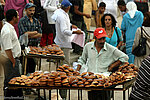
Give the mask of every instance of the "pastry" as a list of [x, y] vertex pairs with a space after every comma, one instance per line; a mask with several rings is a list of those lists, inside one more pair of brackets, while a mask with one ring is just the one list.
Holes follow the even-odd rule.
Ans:
[[78, 85], [77, 84], [73, 84], [72, 87], [78, 87]]

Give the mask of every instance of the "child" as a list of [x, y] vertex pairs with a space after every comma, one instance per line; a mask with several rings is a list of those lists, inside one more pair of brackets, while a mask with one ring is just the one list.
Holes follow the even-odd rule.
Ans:
[[103, 16], [105, 11], [106, 5], [104, 2], [101, 2], [99, 5], [98, 10], [96, 12], [96, 27], [102, 27], [101, 20], [102, 16]]

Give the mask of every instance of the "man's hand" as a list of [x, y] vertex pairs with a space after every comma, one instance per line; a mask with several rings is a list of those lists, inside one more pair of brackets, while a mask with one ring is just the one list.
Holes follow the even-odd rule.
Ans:
[[85, 14], [86, 19], [87, 18], [91, 18], [91, 16], [89, 14]]
[[12, 61], [13, 65], [13, 69], [15, 66], [15, 61], [16, 60]]
[[113, 66], [111, 64], [108, 68], [108, 71], [111, 72], [112, 72]]
[[76, 30], [78, 31], [73, 31], [73, 34], [82, 34], [84, 33], [80, 30]]
[[78, 64], [77, 66], [78, 66], [76, 70], [77, 71], [79, 71], [80, 70], [82, 66]]
[[37, 31], [33, 31], [33, 35], [35, 35], [39, 33]]
[[117, 60], [117, 61], [113, 63], [108, 67], [108, 71], [111, 72], [113, 71], [113, 68], [117, 67], [123, 63], [119, 60]]
[[13, 65], [13, 69], [15, 66], [15, 60], [13, 56], [12, 50], [10, 49], [6, 50], [5, 49], [6, 54], [12, 63]]
[[73, 28], [77, 29], [78, 27], [76, 25], [72, 25], [72, 30]]

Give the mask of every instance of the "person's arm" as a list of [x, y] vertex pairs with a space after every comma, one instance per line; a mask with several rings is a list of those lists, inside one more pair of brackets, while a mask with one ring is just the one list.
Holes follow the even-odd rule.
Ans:
[[96, 11], [97, 9], [97, 4], [96, 0], [91, 0], [92, 4], [92, 10]]
[[80, 71], [81, 67], [86, 66], [86, 64], [88, 56], [88, 52], [87, 47], [88, 49], [87, 45], [85, 45], [83, 50], [82, 55], [83, 56], [79, 57], [78, 62], [79, 63], [77, 69], [77, 71]]
[[57, 6], [51, 6], [52, 0], [46, 0], [43, 6], [44, 9], [54, 12], [56, 9], [57, 11]]
[[28, 37], [31, 38], [39, 33], [36, 31], [28, 31], [23, 34], [28, 34]]
[[41, 33], [37, 33], [37, 34], [31, 36], [28, 38], [41, 38], [42, 36], [42, 34]]
[[122, 47], [123, 41], [120, 41], [118, 45], [117, 46], [118, 49], [121, 45]]
[[99, 11], [97, 9], [95, 17], [96, 19], [95, 23], [96, 21], [96, 27], [97, 27], [101, 26], [99, 24], [99, 18], [98, 14], [99, 16]]
[[77, 9], [79, 9], [79, 6], [75, 5], [74, 6], [74, 12], [79, 15], [84, 16], [87, 18], [91, 18], [92, 17], [88, 14], [84, 14], [86, 13], [81, 12]]
[[110, 65], [109, 66], [108, 71], [112, 71], [113, 68], [118, 66], [122, 64], [123, 63], [128, 62], [129, 57], [123, 52], [118, 49], [115, 49], [113, 53], [113, 59], [116, 61]]
[[117, 44], [117, 48], [120, 48], [121, 45], [122, 47], [123, 39], [122, 33], [119, 27], [116, 27], [116, 31], [118, 32], [119, 40], [120, 41], [118, 45]]
[[5, 52], [8, 57], [13, 64], [13, 67], [15, 67], [15, 58], [14, 60], [13, 55], [11, 49], [7, 50], [5, 50]]
[[120, 60], [117, 60], [117, 61], [113, 63], [108, 67], [108, 71], [110, 72], [116, 67], [120, 66], [122, 63]]
[[0, 0], [1, 4], [4, 5], [5, 5], [5, 1], [4, 0]]

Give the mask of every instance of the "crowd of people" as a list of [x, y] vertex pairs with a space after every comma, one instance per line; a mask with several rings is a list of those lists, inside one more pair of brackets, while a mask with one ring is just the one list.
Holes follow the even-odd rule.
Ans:
[[[22, 61], [21, 51], [27, 46], [39, 46], [43, 47], [54, 43], [60, 46], [64, 53], [66, 62], [63, 62], [70, 64], [70, 50], [73, 49], [73, 52], [82, 55], [78, 60], [78, 66], [76, 70], [82, 72], [92, 72], [97, 73], [112, 72], [116, 67], [126, 62], [134, 64], [139, 68], [139, 72], [135, 83], [131, 92], [129, 100], [149, 100], [150, 96], [149, 78], [149, 66], [150, 60], [149, 56], [150, 46], [150, 14], [148, 5], [149, 1], [147, 0], [0, 0], [0, 98], [7, 100], [11, 99], [11, 97], [18, 97], [18, 99], [24, 99], [22, 89], [12, 90], [14, 89], [8, 89], [8, 83], [11, 78], [19, 76], [22, 74], [20, 68]], [[141, 26], [143, 30], [143, 36], [147, 39], [146, 44], [146, 55], [139, 57], [132, 54], [133, 49], [137, 46], [141, 37]], [[111, 100], [111, 91], [88, 91], [88, 100]], [[71, 36], [74, 34], [81, 35], [85, 34], [85, 45], [86, 46], [82, 47], [75, 43], [71, 43]], [[88, 31], [90, 30], [91, 22], [91, 18], [94, 16], [95, 25], [96, 29], [95, 30], [93, 39], [96, 41], [88, 42]], [[35, 72], [36, 63], [36, 59], [28, 58], [27, 69], [27, 74]], [[60, 90], [60, 94], [63, 100], [66, 100], [67, 94], [67, 90]], [[26, 95], [31, 94], [31, 88], [26, 90]], [[24, 38], [25, 43], [20, 43]]]

